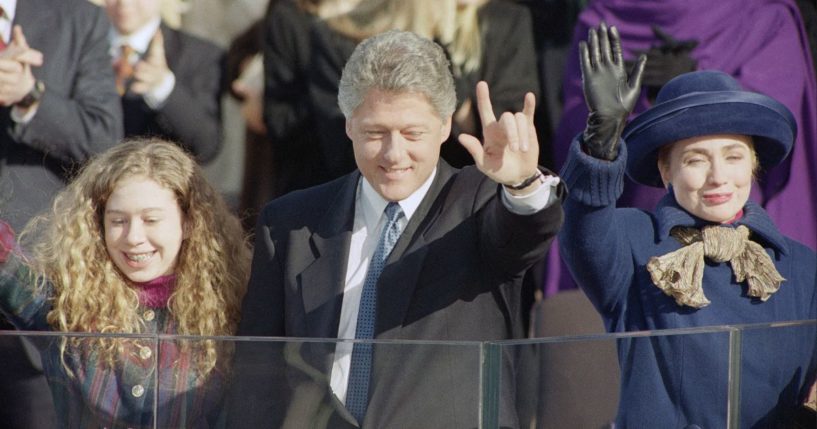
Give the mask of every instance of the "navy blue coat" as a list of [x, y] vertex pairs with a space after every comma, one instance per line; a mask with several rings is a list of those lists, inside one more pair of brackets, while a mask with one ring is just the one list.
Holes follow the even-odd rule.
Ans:
[[[621, 193], [627, 153], [624, 143], [617, 159], [611, 163], [585, 155], [574, 140], [561, 175], [571, 192], [565, 206], [565, 223], [559, 238], [561, 252], [574, 277], [601, 314], [609, 332], [621, 332], [745, 324], [767, 324], [773, 322], [817, 319], [817, 255], [807, 247], [781, 234], [761, 207], [747, 201], [743, 217], [732, 226], [745, 225], [753, 232], [751, 238], [763, 246], [786, 281], [766, 302], [746, 296], [746, 284], [736, 282], [729, 263], [706, 262], [703, 277], [703, 291], [712, 304], [699, 309], [679, 306], [652, 283], [646, 265], [649, 259], [679, 249], [682, 245], [669, 234], [674, 226], [702, 226], [706, 223], [680, 208], [671, 192], [664, 197], [653, 212], [614, 206]], [[727, 427], [729, 358], [729, 331], [714, 333], [632, 338], [618, 341], [619, 358], [622, 374], [618, 427], [644, 427], [681, 428], [694, 424], [704, 428]], [[769, 328], [765, 325], [743, 331], [741, 350], [739, 428], [782, 426], [805, 399], [808, 389], [815, 380], [817, 324], [811, 323], [806, 326]]]

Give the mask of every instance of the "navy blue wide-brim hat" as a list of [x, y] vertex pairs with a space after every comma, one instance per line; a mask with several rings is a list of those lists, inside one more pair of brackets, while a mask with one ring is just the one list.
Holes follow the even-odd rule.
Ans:
[[663, 187], [657, 164], [658, 151], [662, 146], [687, 138], [717, 134], [736, 134], [752, 136], [759, 163], [764, 170], [779, 164], [788, 154], [795, 140], [797, 129], [796, 122], [790, 110], [779, 102], [765, 95], [743, 90], [738, 82], [728, 74], [718, 71], [696, 71], [676, 76], [661, 88], [653, 106], [639, 115], [624, 128], [623, 137], [627, 145], [628, 158], [626, 170], [629, 177], [636, 182], [650, 186]]

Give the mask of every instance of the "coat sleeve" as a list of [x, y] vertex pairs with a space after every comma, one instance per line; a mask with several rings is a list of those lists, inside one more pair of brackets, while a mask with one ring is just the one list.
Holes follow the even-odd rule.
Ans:
[[12, 254], [5, 263], [0, 264], [0, 311], [18, 330], [49, 330], [46, 316], [50, 309], [47, 303], [45, 290], [50, 286], [46, 285], [38, 288], [29, 268], [16, 256]]
[[626, 299], [626, 294], [635, 272], [627, 229], [618, 213], [615, 204], [623, 189], [624, 172], [627, 156], [626, 145], [622, 143], [618, 158], [611, 162], [596, 159], [582, 152], [578, 136], [571, 145], [567, 160], [560, 175], [571, 192], [565, 204], [565, 224], [558, 237], [560, 253], [575, 280], [602, 314], [608, 315], [617, 310]]
[[480, 251], [493, 266], [499, 275], [505, 279], [516, 278], [537, 261], [543, 258], [551, 242], [558, 232], [563, 222], [562, 200], [565, 194], [565, 187], [560, 183], [554, 191], [558, 198], [551, 204], [539, 211], [529, 215], [522, 215], [511, 212], [502, 202], [500, 185], [486, 178], [480, 186], [489, 188], [495, 195], [481, 212], [479, 218], [480, 242]]
[[[52, 62], [51, 67], [59, 67], [60, 61], [74, 62], [77, 67], [65, 67], [76, 70], [74, 76], [61, 76], [71, 82], [67, 91], [48, 90], [60, 86], [45, 80], [46, 90], [40, 102], [37, 112], [28, 124], [14, 124], [10, 130], [14, 140], [68, 163], [79, 163], [115, 144], [123, 136], [123, 125], [120, 99], [115, 89], [113, 72], [110, 61], [108, 36], [109, 24], [101, 8], [92, 5], [81, 4], [71, 17], [63, 18], [72, 22], [64, 24], [65, 31], [73, 31], [71, 35], [55, 35], [73, 43], [81, 43], [80, 47], [64, 52], [54, 52], [44, 58], [45, 63]], [[80, 58], [59, 58], [75, 51]], [[38, 76], [39, 71], [34, 68], [34, 75]]]

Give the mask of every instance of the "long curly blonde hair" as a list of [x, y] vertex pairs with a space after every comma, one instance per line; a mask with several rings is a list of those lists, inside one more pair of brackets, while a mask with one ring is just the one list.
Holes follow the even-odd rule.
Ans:
[[[159, 139], [135, 139], [120, 144], [91, 160], [71, 183], [54, 200], [51, 211], [30, 224], [21, 237], [30, 237], [31, 263], [42, 285], [50, 284], [51, 309], [47, 317], [48, 323], [57, 331], [107, 333], [141, 333], [143, 329], [137, 293], [111, 260], [105, 246], [103, 216], [108, 199], [118, 184], [125, 179], [136, 176], [152, 179], [175, 194], [185, 221], [187, 236], [181, 246], [175, 273], [177, 282], [167, 305], [178, 335], [225, 336], [235, 334], [240, 316], [240, 308], [249, 275], [250, 247], [238, 219], [230, 211], [221, 197], [207, 182], [200, 167], [188, 154], [175, 145]], [[213, 340], [184, 342], [182, 348], [195, 349], [192, 358], [204, 375], [215, 367], [219, 352]], [[104, 363], [112, 364], [128, 348], [125, 341], [102, 338], [92, 347]], [[63, 343], [63, 359], [66, 349]]]

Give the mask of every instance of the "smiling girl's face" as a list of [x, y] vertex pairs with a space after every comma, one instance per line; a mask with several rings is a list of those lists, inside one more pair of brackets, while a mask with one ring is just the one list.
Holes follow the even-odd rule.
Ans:
[[104, 231], [106, 248], [111, 259], [120, 271], [130, 280], [138, 283], [147, 282], [174, 272], [184, 235], [184, 219], [174, 193], [156, 182], [143, 176], [137, 176], [124, 179], [119, 182], [107, 201], [104, 213]]
[[731, 221], [744, 206], [748, 200], [753, 179], [753, 174], [757, 161], [750, 136], [725, 134], [702, 136], [681, 140], [672, 144], [667, 153], [659, 158], [658, 165], [664, 185], [671, 184], [674, 195], [679, 205], [692, 214], [707, 221], [721, 223]]

